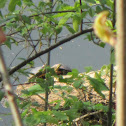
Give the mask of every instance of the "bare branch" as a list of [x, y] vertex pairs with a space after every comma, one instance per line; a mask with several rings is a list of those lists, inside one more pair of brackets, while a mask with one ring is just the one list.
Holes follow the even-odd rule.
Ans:
[[102, 110], [100, 110], [98, 111], [86, 114], [80, 117], [73, 120], [73, 122], [76, 122], [89, 116], [97, 114], [102, 112]]
[[65, 43], [68, 42], [73, 39], [83, 34], [93, 31], [93, 28], [89, 28], [91, 29], [84, 30], [73, 35], [60, 41], [48, 48], [38, 53], [26, 60], [21, 63], [15, 67], [11, 70], [9, 72], [10, 76], [12, 74], [24, 66], [31, 61], [46, 53], [47, 53], [52, 50]]
[[12, 88], [11, 84], [9, 80], [8, 74], [6, 73], [8, 73], [6, 68], [5, 63], [3, 58], [1, 48], [0, 50], [0, 71], [2, 75], [4, 86], [7, 97], [10, 107], [14, 120], [16, 126], [23, 126], [20, 115], [17, 105], [15, 99]]

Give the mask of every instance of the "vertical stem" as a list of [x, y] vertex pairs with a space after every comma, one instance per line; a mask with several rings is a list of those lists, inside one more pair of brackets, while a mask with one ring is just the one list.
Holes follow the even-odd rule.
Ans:
[[117, 100], [116, 106], [117, 104], [116, 121], [116, 126], [126, 126], [126, 13], [125, 15], [126, 9], [126, 1], [124, 0], [116, 0], [117, 1], [115, 2], [119, 4], [116, 4], [117, 16], [116, 15], [117, 23], [117, 38], [116, 53], [117, 69], [117, 92], [116, 94], [117, 98], [116, 102]]
[[[47, 81], [49, 80], [46, 80], [47, 83], [46, 84], [45, 97], [46, 101], [45, 99], [45, 111], [49, 110], [48, 109], [48, 101], [49, 89], [48, 85], [49, 87], [49, 85]], [[47, 55], [47, 65], [51, 66], [50, 65], [50, 59], [51, 51], [49, 51]], [[48, 44], [48, 49], [50, 47], [51, 43], [51, 37], [49, 35]], [[49, 2], [53, 4], [53, 0], [49, 0], [51, 1]], [[44, 126], [46, 126], [46, 123], [44, 123]], [[54, 8], [51, 8], [51, 12], [52, 10]], [[51, 7], [53, 7], [52, 5]], [[48, 72], [47, 70], [46, 72]], [[51, 25], [51, 22], [50, 23]]]
[[112, 90], [113, 76], [113, 64], [111, 64], [111, 66], [110, 71], [111, 69], [110, 74], [110, 85], [109, 98], [109, 105], [108, 118], [108, 125], [106, 126], [111, 126], [112, 124]]
[[48, 95], [49, 90], [48, 86], [49, 86], [47, 81], [49, 80], [46, 80], [47, 84], [46, 82], [46, 86], [45, 99], [45, 111], [49, 110], [48, 109], [48, 97], [49, 93]]
[[[50, 65], [50, 56], [51, 52], [50, 50], [47, 54], [47, 65], [51, 66]], [[50, 46], [51, 42], [51, 38], [49, 38], [48, 43], [48, 49]]]
[[[108, 122], [107, 126], [111, 126], [112, 124], [112, 91], [113, 77], [113, 64], [111, 64], [110, 73], [110, 85], [109, 98], [109, 104], [108, 117]], [[112, 24], [113, 22], [113, 27], [115, 27], [116, 19], [116, 0], [114, 0], [114, 4], [113, 13], [113, 19]], [[111, 56], [112, 54], [114, 50], [115, 49], [111, 48]]]
[[[49, 51], [47, 55], [47, 65], [50, 65], [50, 59], [51, 51]], [[51, 41], [51, 37], [49, 35], [48, 44], [48, 49], [50, 47]], [[50, 3], [52, 3], [51, 10], [50, 8], [51, 12], [53, 8], [53, 0], [50, 0]], [[51, 25], [51, 20], [50, 23]]]
[[21, 119], [21, 117], [16, 103], [12, 88], [11, 83], [10, 83], [7, 71], [4, 60], [2, 54], [1, 47], [0, 49], [0, 71], [2, 75], [4, 86], [7, 97], [11, 111], [14, 119], [15, 125], [16, 126], [23, 126]]
[[[80, 31], [84, 30], [83, 29], [83, 18], [81, 21]], [[82, 5], [82, 1], [80, 0], [80, 7]], [[81, 10], [81, 15], [82, 13], [82, 8]]]
[[115, 27], [116, 19], [116, 0], [114, 0], [114, 4], [113, 15], [113, 19], [112, 24], [113, 22], [113, 27]]

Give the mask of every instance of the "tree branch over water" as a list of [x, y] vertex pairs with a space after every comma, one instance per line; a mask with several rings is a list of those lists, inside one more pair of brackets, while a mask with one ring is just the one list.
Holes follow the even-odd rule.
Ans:
[[82, 31], [75, 34], [71, 36], [60, 41], [48, 48], [38, 53], [24, 61], [9, 71], [9, 73], [10, 75], [17, 71], [18, 70], [26, 65], [26, 64], [35, 59], [42, 55], [47, 53], [52, 50], [65, 43], [68, 42], [73, 39], [81, 35], [86, 33], [94, 31], [93, 30], [93, 28], [89, 28], [91, 29], [83, 30]]

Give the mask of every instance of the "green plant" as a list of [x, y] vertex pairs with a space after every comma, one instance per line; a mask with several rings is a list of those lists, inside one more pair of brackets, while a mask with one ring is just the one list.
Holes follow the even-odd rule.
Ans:
[[[19, 51], [27, 50], [29, 54], [25, 57], [18, 56], [19, 52], [9, 66], [14, 66], [13, 62], [15, 59], [21, 62], [11, 69], [9, 67], [9, 73], [13, 79], [18, 81], [16, 83], [25, 83], [20, 79], [22, 75], [26, 77], [29, 73], [29, 69], [35, 66], [35, 62], [33, 60], [63, 44], [83, 34], [84, 38], [87, 39], [97, 45], [104, 48], [105, 44], [94, 35], [92, 27], [94, 16], [97, 16], [98, 13], [104, 10], [110, 10], [109, 20], [107, 23], [108, 26], [113, 29], [115, 22], [114, 18], [113, 18], [115, 14], [114, 9], [114, 0], [108, 0], [105, 1], [101, 0], [79, 0], [73, 3], [75, 5], [70, 5], [65, 1], [60, 0], [53, 2], [46, 2], [40, 1], [36, 3], [31, 0], [9, 0], [2, 0], [0, 6], [0, 8], [4, 9], [5, 5], [8, 7], [8, 13], [4, 14], [1, 10], [0, 16], [1, 18], [0, 23], [4, 31], [8, 33], [7, 36], [7, 40], [4, 44], [11, 50], [15, 47], [17, 48], [19, 47], [22, 49]], [[31, 78], [27, 84], [34, 83], [29, 89], [24, 89], [18, 97], [16, 97], [17, 99], [18, 106], [22, 113], [21, 114], [23, 122], [27, 125], [36, 125], [40, 123], [50, 123], [58, 125], [72, 125], [74, 119], [81, 117], [89, 112], [90, 113], [96, 111], [103, 110], [99, 112], [102, 116], [99, 115], [99, 118], [104, 116], [106, 117], [107, 109], [108, 111], [107, 105], [99, 104], [100, 103], [95, 104], [88, 101], [92, 99], [90, 97], [87, 101], [87, 97], [90, 93], [88, 89], [91, 86], [90, 90], [95, 90], [99, 97], [103, 98], [104, 100], [105, 96], [103, 90], [107, 91], [110, 89], [106, 85], [105, 79], [102, 78], [102, 76], [109, 76], [110, 66], [103, 66], [100, 71], [96, 71], [94, 77], [90, 76], [91, 67], [86, 68], [86, 73], [80, 74], [77, 69], [73, 69], [72, 72], [68, 73], [69, 78], [64, 78], [61, 74], [60, 76], [56, 75], [55, 71], [49, 67], [46, 68], [46, 72], [45, 79], [36, 77]], [[37, 96], [46, 104], [45, 111], [39, 111], [38, 109], [42, 105], [38, 102], [30, 100], [30, 98], [35, 95]], [[91, 118], [89, 114], [85, 119], [81, 119], [81, 124], [91, 125], [89, 124], [96, 125], [97, 122], [90, 122]], [[49, 102], [48, 99], [50, 92], [53, 92], [54, 94], [59, 93], [60, 99]], [[60, 36], [63, 34], [65, 28], [70, 36], [67, 38], [63, 39], [59, 41]], [[65, 83], [65, 85], [55, 85], [55, 78], [59, 79], [59, 83]], [[80, 93], [80, 97], [72, 94], [73, 90]], [[112, 53], [111, 62], [114, 62], [114, 55]], [[36, 31], [36, 38], [31, 37]], [[85, 85], [87, 80], [90, 82], [89, 85]], [[4, 97], [3, 93], [2, 91], [0, 99]], [[51, 40], [55, 40], [49, 44], [47, 42]], [[45, 93], [47, 97], [40, 96]], [[98, 120], [94, 116], [94, 121]], [[96, 42], [93, 40], [99, 40]], [[101, 125], [100, 122], [97, 125]], [[100, 113], [104, 113], [103, 115]]]

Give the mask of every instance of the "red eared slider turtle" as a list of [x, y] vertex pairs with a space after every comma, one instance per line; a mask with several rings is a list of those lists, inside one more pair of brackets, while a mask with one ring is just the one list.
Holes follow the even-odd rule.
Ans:
[[51, 67], [54, 68], [54, 69], [58, 76], [59, 75], [65, 75], [69, 72], [73, 72], [72, 71], [68, 66], [61, 64], [56, 64], [53, 66]]
[[[50, 68], [54, 68], [54, 72], [55, 71], [57, 75], [66, 75], [67, 73], [72, 71], [70, 68], [65, 65], [61, 64], [56, 64], [54, 65]], [[45, 68], [46, 65], [41, 66], [43, 67], [37, 67], [31, 70], [31, 73], [30, 78], [35, 77], [45, 78], [46, 69]], [[42, 69], [42, 70], [41, 71], [41, 69]]]

